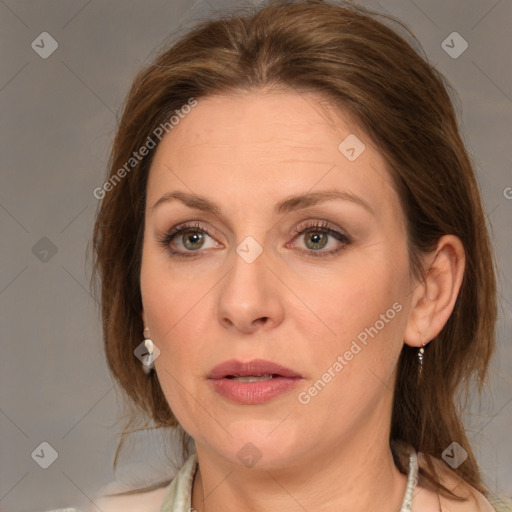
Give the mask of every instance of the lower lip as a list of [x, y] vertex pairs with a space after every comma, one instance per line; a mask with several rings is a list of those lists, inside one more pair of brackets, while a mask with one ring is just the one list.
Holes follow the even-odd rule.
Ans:
[[264, 403], [283, 393], [290, 391], [298, 384], [301, 378], [277, 377], [266, 381], [252, 382], [241, 382], [231, 379], [226, 378], [218, 379], [212, 379], [211, 381], [216, 391], [221, 395], [239, 404], [255, 405]]

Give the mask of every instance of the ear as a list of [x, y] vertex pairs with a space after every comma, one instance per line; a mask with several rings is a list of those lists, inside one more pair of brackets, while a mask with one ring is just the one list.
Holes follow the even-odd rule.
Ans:
[[141, 313], [143, 324], [143, 326], [146, 327], [146, 320], [145, 315], [144, 308], [141, 309]]
[[419, 347], [427, 343], [438, 335], [446, 323], [452, 312], [462, 283], [465, 266], [465, 254], [462, 242], [459, 238], [453, 235], [445, 235], [439, 239], [436, 249], [425, 256], [424, 261], [425, 272], [422, 281], [418, 283], [412, 294], [411, 307], [404, 334], [404, 341], [408, 346]]

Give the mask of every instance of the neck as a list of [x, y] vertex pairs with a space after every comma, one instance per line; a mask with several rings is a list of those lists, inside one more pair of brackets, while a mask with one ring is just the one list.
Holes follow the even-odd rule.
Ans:
[[405, 493], [407, 478], [396, 469], [387, 440], [376, 439], [370, 433], [370, 437], [359, 436], [360, 442], [344, 442], [342, 446], [331, 447], [323, 453], [316, 452], [310, 458], [302, 459], [299, 463], [285, 467], [268, 469], [255, 467], [247, 468], [229, 463], [196, 446], [199, 464], [192, 489], [192, 507], [199, 512], [228, 512], [236, 510], [278, 512], [301, 510], [356, 512], [375, 509], [375, 504], [379, 504], [379, 510], [399, 511]]

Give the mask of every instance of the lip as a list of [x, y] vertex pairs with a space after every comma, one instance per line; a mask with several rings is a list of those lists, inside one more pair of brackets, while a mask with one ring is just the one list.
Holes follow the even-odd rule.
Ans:
[[243, 362], [236, 360], [232, 360], [226, 361], [214, 367], [208, 376], [209, 379], [221, 379], [228, 376], [236, 376], [263, 375], [267, 374], [276, 375], [280, 377], [297, 378], [302, 378], [302, 376], [296, 372], [279, 364], [261, 359], [255, 359], [247, 362]]
[[[255, 405], [264, 403], [280, 395], [293, 389], [302, 380], [302, 376], [292, 370], [273, 362], [262, 360], [254, 360], [244, 363], [233, 359], [216, 366], [210, 373], [208, 377], [215, 391], [225, 398], [238, 404]], [[265, 375], [270, 373], [274, 378], [265, 381], [253, 382], [238, 382], [227, 377], [232, 376]]]

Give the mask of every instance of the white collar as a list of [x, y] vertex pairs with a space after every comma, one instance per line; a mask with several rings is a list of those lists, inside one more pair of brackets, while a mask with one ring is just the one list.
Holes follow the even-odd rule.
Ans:
[[[187, 460], [171, 483], [161, 508], [159, 512], [188, 512], [192, 510], [191, 501], [192, 485], [197, 467], [197, 454], [195, 451]], [[400, 512], [411, 512], [413, 492], [418, 480], [418, 463], [416, 451], [412, 450], [409, 457], [409, 468], [407, 486]]]

